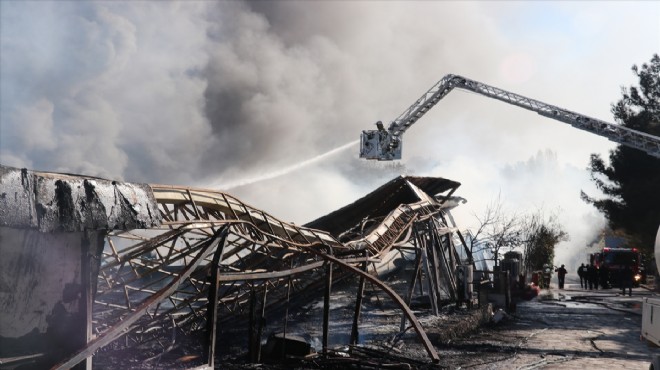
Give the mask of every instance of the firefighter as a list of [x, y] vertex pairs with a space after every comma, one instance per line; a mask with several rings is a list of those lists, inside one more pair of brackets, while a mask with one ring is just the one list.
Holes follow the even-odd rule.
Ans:
[[598, 289], [599, 281], [599, 271], [598, 267], [592, 264], [590, 264], [588, 268], [589, 289], [591, 290], [592, 288], [597, 290]]
[[565, 265], [562, 264], [560, 268], [555, 269], [555, 272], [557, 272], [558, 279], [558, 283], [559, 289], [564, 289], [565, 275], [567, 274], [567, 270], [565, 269]]
[[578, 267], [577, 273], [580, 279], [581, 288], [586, 290], [587, 286], [587, 268], [583, 262], [579, 268]]
[[549, 289], [550, 285], [552, 270], [549, 264], [544, 264], [543, 267], [544, 267], [543, 272], [543, 282], [544, 288]]
[[591, 262], [587, 268], [587, 280], [589, 283], [589, 290], [594, 290], [594, 284], [597, 290], [598, 288], [598, 269]]
[[602, 289], [607, 289], [611, 288], [610, 281], [610, 271], [608, 267], [604, 264], [599, 270], [599, 278], [600, 284]]
[[632, 288], [634, 275], [633, 272], [632, 268], [628, 265], [626, 265], [624, 270], [621, 273], [621, 294], [625, 296], [625, 292], [626, 288], [628, 288], [629, 296], [631, 296], [632, 292]]

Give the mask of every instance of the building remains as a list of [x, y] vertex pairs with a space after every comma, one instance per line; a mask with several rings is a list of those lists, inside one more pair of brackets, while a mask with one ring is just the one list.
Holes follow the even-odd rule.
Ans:
[[[0, 368], [92, 368], [92, 361], [135, 368], [159, 366], [169, 367], [212, 368], [222, 362], [229, 342], [249, 362], [263, 362], [266, 358], [309, 355], [311, 348], [291, 328], [291, 314], [316, 298], [322, 305], [320, 337], [317, 356], [330, 356], [337, 341], [330, 333], [334, 321], [331, 304], [340, 290], [351, 293], [351, 315], [342, 344], [356, 349], [366, 341], [361, 328], [366, 285], [379, 291], [393, 303], [400, 321], [391, 334], [400, 334], [412, 328], [430, 363], [440, 360], [410, 302], [424, 296], [431, 315], [437, 315], [446, 302], [471, 301], [471, 270], [464, 268], [460, 255], [470, 254], [449, 212], [460, 199], [453, 196], [460, 183], [442, 178], [401, 176], [396, 178], [353, 203], [302, 226], [283, 221], [224, 192], [190, 187], [119, 182], [89, 177], [0, 167]], [[401, 265], [400, 260], [408, 260], [411, 274], [404, 284], [395, 286], [380, 278]]]

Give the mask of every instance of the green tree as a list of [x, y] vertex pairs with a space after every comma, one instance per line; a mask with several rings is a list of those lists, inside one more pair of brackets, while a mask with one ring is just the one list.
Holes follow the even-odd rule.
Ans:
[[[605, 197], [597, 199], [581, 192], [581, 198], [596, 207], [607, 218], [610, 229], [623, 231], [631, 242], [647, 253], [652, 250], [656, 233], [660, 224], [660, 159], [648, 155], [638, 150], [621, 145], [610, 152], [608, 165], [598, 154], [592, 154], [589, 167], [592, 180]], [[610, 108], [617, 122], [626, 127], [660, 137], [660, 58], [656, 53], [648, 64], [644, 63], [639, 69], [635, 64], [631, 69], [639, 80], [639, 87], [632, 86], [628, 89], [622, 88], [622, 98]]]

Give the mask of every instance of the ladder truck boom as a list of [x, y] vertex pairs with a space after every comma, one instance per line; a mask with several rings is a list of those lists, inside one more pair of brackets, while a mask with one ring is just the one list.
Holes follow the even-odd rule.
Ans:
[[607, 138], [617, 143], [641, 150], [650, 155], [660, 158], [660, 138], [649, 134], [587, 116], [520, 95], [457, 75], [450, 74], [445, 76], [418, 99], [385, 129], [381, 122], [377, 123], [377, 130], [363, 130], [361, 136], [360, 157], [365, 159], [388, 160], [401, 159], [402, 135], [427, 112], [455, 88], [463, 89], [527, 109], [543, 116], [569, 124], [576, 128], [584, 130]]

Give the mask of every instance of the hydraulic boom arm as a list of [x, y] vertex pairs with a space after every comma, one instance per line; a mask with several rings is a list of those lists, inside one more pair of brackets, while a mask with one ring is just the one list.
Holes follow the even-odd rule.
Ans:
[[607, 138], [617, 143], [641, 150], [650, 155], [660, 158], [660, 138], [655, 136], [593, 118], [513, 93], [482, 83], [461, 76], [449, 74], [444, 77], [392, 122], [386, 131], [381, 122], [377, 122], [378, 130], [363, 130], [361, 137], [360, 158], [386, 160], [401, 159], [401, 138], [404, 132], [425, 114], [439, 101], [455, 88], [459, 88], [467, 90], [533, 111], [544, 116], [567, 123], [575, 127]]

